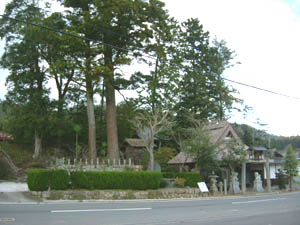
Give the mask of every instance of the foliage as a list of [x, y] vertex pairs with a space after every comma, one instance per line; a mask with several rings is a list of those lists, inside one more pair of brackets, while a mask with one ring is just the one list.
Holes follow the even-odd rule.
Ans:
[[287, 173], [289, 177], [289, 181], [290, 187], [290, 189], [292, 185], [292, 181], [293, 177], [298, 175], [298, 161], [296, 156], [291, 145], [289, 145], [287, 149], [287, 152], [284, 160], [283, 167], [286, 172]]
[[175, 179], [175, 183], [176, 187], [183, 188], [185, 185], [185, 179], [183, 178], [176, 177]]
[[284, 171], [280, 170], [278, 171], [280, 172], [276, 173], [277, 182], [280, 190], [284, 190], [286, 187], [287, 180], [286, 175], [282, 172]]
[[235, 167], [239, 166], [246, 162], [247, 160], [247, 152], [244, 144], [240, 143], [235, 140], [229, 140], [226, 144], [224, 148], [220, 149], [219, 148], [219, 153], [222, 157], [222, 161], [221, 163], [226, 165], [230, 170], [231, 171], [233, 171]]
[[86, 172], [80, 171], [71, 172], [71, 184], [74, 189], [132, 189], [137, 190], [156, 189], [160, 187], [161, 174], [157, 172], [136, 172], [132, 171], [116, 172], [107, 172], [85, 171]]
[[50, 186], [50, 189], [55, 190], [66, 190], [69, 186], [70, 181], [70, 177], [67, 171], [65, 170], [57, 170], [37, 169], [30, 169], [27, 174], [27, 182], [28, 186], [31, 191], [46, 191]]
[[202, 120], [213, 119], [217, 119], [221, 120], [225, 118], [226, 111], [230, 111], [234, 102], [240, 101], [231, 94], [235, 92], [234, 89], [226, 85], [222, 75], [226, 68], [230, 67], [234, 52], [227, 48], [224, 41], [219, 42], [215, 40], [213, 41], [210, 40], [209, 32], [205, 31], [198, 19], [191, 18], [181, 24], [181, 29], [179, 33], [178, 44], [176, 49], [181, 59], [181, 66], [177, 80], [178, 83], [176, 92], [178, 95], [176, 96], [177, 102], [174, 110], [178, 112], [178, 116], [182, 122], [187, 122], [185, 116], [186, 112], [197, 114], [197, 118]]
[[87, 174], [83, 171], [71, 171], [70, 173], [71, 185], [72, 189], [92, 189], [92, 185], [89, 183], [91, 182], [86, 175]]
[[44, 191], [48, 190], [50, 184], [50, 180], [51, 174], [49, 170], [41, 169], [30, 169], [27, 174], [27, 183], [29, 190], [34, 191]]
[[12, 171], [9, 165], [4, 159], [0, 158], [0, 180], [4, 180], [10, 178], [12, 175]]
[[192, 172], [176, 173], [172, 172], [166, 172], [161, 174], [164, 176], [162, 177], [167, 178], [176, 178], [176, 177], [180, 178], [184, 178], [185, 180], [185, 185], [191, 187], [197, 187], [197, 183], [202, 181], [202, 177], [201, 177], [200, 173]]
[[182, 146], [180, 146], [185, 153], [192, 158], [194, 158], [196, 162], [196, 169], [198, 169], [203, 176], [206, 176], [209, 172], [217, 167], [217, 163], [216, 146], [211, 143], [210, 137], [208, 132], [205, 128], [202, 122], [190, 116], [189, 120], [194, 124], [194, 128], [185, 129], [185, 138], [182, 142]]
[[169, 185], [168, 184], [167, 180], [163, 179], [164, 178], [161, 178], [160, 183], [160, 188], [165, 188]]
[[161, 147], [159, 150], [154, 153], [155, 159], [155, 161], [159, 163], [161, 167], [162, 172], [169, 171], [173, 169], [173, 166], [168, 164], [168, 161], [172, 159], [175, 155], [176, 154], [175, 149], [174, 149], [167, 147]]
[[51, 170], [49, 171], [50, 175], [50, 189], [53, 190], [66, 190], [69, 186], [70, 181], [70, 177], [68, 171], [64, 170]]

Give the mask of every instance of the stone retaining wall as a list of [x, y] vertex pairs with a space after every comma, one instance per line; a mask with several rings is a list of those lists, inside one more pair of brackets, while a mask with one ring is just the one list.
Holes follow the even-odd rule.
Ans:
[[165, 189], [151, 190], [142, 191], [124, 190], [99, 190], [91, 191], [79, 190], [57, 191], [33, 192], [31, 192], [33, 195], [41, 198], [47, 200], [113, 200], [136, 199], [161, 199], [184, 198], [193, 198], [202, 196], [201, 192], [196, 188], [163, 188]]

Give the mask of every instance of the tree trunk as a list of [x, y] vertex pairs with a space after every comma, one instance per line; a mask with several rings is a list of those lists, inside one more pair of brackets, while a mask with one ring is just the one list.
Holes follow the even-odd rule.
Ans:
[[150, 169], [149, 167], [150, 171], [154, 171], [154, 156], [153, 149], [151, 149], [150, 151], [149, 149], [150, 163]]
[[42, 138], [40, 134], [36, 131], [35, 132], [35, 147], [33, 157], [34, 159], [39, 158], [40, 155], [42, 150]]
[[[116, 106], [115, 97], [114, 76], [114, 72], [112, 52], [112, 48], [107, 46], [104, 55], [105, 66], [109, 69], [109, 72], [105, 74], [105, 79], [106, 101], [106, 119], [107, 127], [106, 125], [107, 133], [107, 154], [108, 158], [112, 160], [114, 159], [118, 160], [119, 158], [118, 134], [117, 129]], [[108, 36], [103, 39], [109, 43], [110, 39], [109, 41], [109, 36]]]
[[115, 159], [119, 159], [119, 151], [118, 140], [117, 125], [115, 96], [115, 92], [114, 88], [109, 80], [106, 80], [106, 118], [107, 126], [106, 124], [107, 134], [107, 154], [108, 158], [112, 160]]
[[89, 131], [88, 146], [89, 150], [88, 155], [89, 160], [91, 160], [95, 161], [97, 157], [96, 148], [96, 126], [95, 121], [94, 108], [93, 95], [89, 89], [87, 87], [87, 107], [88, 125]]

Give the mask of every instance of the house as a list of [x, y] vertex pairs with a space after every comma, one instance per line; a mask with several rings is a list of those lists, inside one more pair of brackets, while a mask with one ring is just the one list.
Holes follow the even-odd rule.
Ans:
[[[283, 162], [283, 156], [278, 152], [274, 150], [269, 150], [263, 147], [249, 147], [245, 145], [245, 151], [247, 151], [247, 161], [245, 164], [245, 175], [246, 179], [245, 181], [246, 185], [251, 186], [253, 182], [255, 172], [259, 172], [262, 179], [266, 179], [266, 169], [267, 157], [269, 162], [270, 174], [270, 178], [275, 180], [276, 176], [276, 172], [280, 169]], [[220, 122], [212, 122], [205, 126], [205, 127], [210, 135], [210, 139], [212, 143], [217, 145], [219, 151], [218, 155], [218, 159], [221, 160], [222, 158], [222, 151], [226, 152], [227, 146], [228, 141], [233, 140], [237, 141], [239, 143], [243, 143], [239, 137], [230, 123], [226, 121], [222, 121]], [[192, 170], [194, 167], [196, 162], [192, 157], [183, 152], [181, 152], [168, 162], [169, 164], [178, 165], [179, 168], [184, 168], [187, 170]], [[239, 173], [240, 181], [242, 172], [240, 168], [237, 172]]]
[[133, 138], [129, 138], [125, 139], [125, 158], [128, 159], [130, 158], [135, 165], [140, 165], [142, 160], [143, 160], [146, 152], [146, 147], [145, 143], [143, 139]]
[[248, 158], [246, 166], [247, 175], [247, 184], [250, 184], [251, 182], [254, 178], [254, 172], [258, 172], [264, 181], [267, 177], [266, 171], [266, 166], [267, 160], [268, 158], [269, 163], [270, 175], [270, 179], [272, 180], [276, 179], [276, 173], [278, 173], [278, 170], [282, 169], [282, 164], [284, 160], [284, 156], [279, 152], [274, 149], [268, 149], [262, 146], [252, 146], [254, 147], [249, 147], [248, 152]]
[[[222, 121], [220, 122], [212, 122], [206, 125], [205, 128], [208, 132], [210, 137], [211, 144], [212, 143], [218, 146], [219, 146], [220, 149], [224, 149], [226, 152], [226, 143], [231, 140], [234, 140], [240, 143], [242, 143], [242, 142], [230, 123], [226, 121]], [[185, 152], [181, 152], [178, 154], [172, 159], [168, 162], [169, 164], [176, 165], [178, 166], [181, 171], [183, 167], [186, 170], [192, 170], [195, 166], [196, 163], [192, 156], [188, 156]], [[221, 155], [219, 153], [218, 158], [221, 159]]]

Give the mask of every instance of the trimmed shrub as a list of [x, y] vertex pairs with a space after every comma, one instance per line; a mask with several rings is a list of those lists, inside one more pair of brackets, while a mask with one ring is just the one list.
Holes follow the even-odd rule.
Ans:
[[50, 175], [50, 188], [53, 190], [65, 190], [69, 187], [70, 181], [70, 177], [67, 171], [65, 170], [51, 170], [49, 171]]
[[121, 172], [117, 171], [110, 172], [108, 171], [103, 172], [91, 171], [77, 171], [75, 172], [71, 172], [71, 182], [72, 188], [77, 189], [101, 189], [99, 190], [108, 189], [128, 189], [139, 190], [154, 189], [158, 189], [160, 186], [161, 173], [155, 172], [146, 172], [124, 171]]
[[163, 173], [163, 177], [166, 178], [176, 178], [176, 177], [185, 179], [185, 186], [193, 187], [197, 187], [197, 182], [201, 182], [202, 181], [202, 177], [201, 177], [200, 173], [192, 172], [176, 173], [172, 173], [168, 172], [167, 173]]
[[48, 190], [49, 187], [54, 190], [66, 190], [69, 186], [70, 181], [70, 177], [67, 171], [65, 170], [56, 170], [36, 169], [30, 169], [27, 174], [27, 182], [28, 186], [31, 191], [44, 191]]
[[34, 191], [44, 191], [48, 190], [50, 182], [50, 178], [51, 174], [49, 171], [50, 170], [40, 169], [30, 169], [27, 174], [27, 182], [29, 190]]
[[175, 179], [175, 183], [176, 187], [183, 188], [185, 185], [185, 179], [183, 178], [176, 177]]
[[162, 178], [161, 177], [160, 184], [160, 188], [166, 188], [168, 185], [168, 181]]
[[88, 178], [86, 174], [88, 172], [80, 171], [72, 171], [70, 174], [71, 183], [71, 187], [74, 189], [93, 189], [91, 185], [91, 183], [88, 179]]

